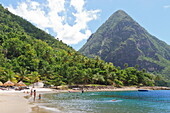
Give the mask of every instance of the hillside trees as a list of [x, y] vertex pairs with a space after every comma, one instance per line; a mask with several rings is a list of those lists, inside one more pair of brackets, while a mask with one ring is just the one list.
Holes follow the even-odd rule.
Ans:
[[[153, 79], [147, 74], [143, 74], [147, 72], [138, 71], [136, 68], [128, 67], [124, 70], [118, 69], [111, 63], [106, 63], [99, 59], [92, 59], [81, 55], [77, 55], [76, 52], [70, 52], [63, 50], [53, 48], [46, 43], [40, 40], [29, 38], [27, 38], [27, 41], [22, 41], [19, 36], [14, 38], [5, 39], [2, 44], [1, 49], [6, 50], [4, 54], [1, 53], [1, 57], [6, 61], [6, 64], [1, 63], [1, 67], [6, 67], [4, 68], [11, 67], [8, 69], [19, 76], [14, 77], [19, 81], [20, 80], [30, 83], [36, 82], [40, 80], [44, 81], [48, 84], [55, 85], [68, 84], [72, 85], [73, 84], [89, 84], [93, 83], [98, 84], [112, 85], [114, 83], [121, 85], [136, 85], [141, 84], [148, 85], [147, 82]], [[1, 74], [6, 77], [10, 79], [9, 74], [2, 72]]]
[[9, 11], [5, 10], [0, 5], [0, 81], [5, 82], [8, 80], [11, 80], [16, 82], [21, 80], [28, 84], [30, 84], [41, 80], [45, 82], [45, 84], [57, 86], [57, 85], [70, 84], [68, 85], [77, 84], [99, 84], [110, 85], [114, 84], [119, 85], [136, 85], [140, 84], [147, 85], [153, 85], [152, 78], [150, 74], [137, 70], [138, 69], [128, 67], [124, 70], [114, 66], [112, 63], [107, 63], [102, 60], [98, 57], [94, 59], [86, 57], [60, 41], [49, 35], [42, 30], [38, 29], [28, 22], [21, 18], [17, 16], [10, 13]]

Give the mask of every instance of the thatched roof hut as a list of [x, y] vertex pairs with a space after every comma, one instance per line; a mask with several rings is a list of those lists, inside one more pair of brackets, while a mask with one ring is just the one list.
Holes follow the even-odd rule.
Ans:
[[4, 83], [3, 86], [14, 86], [16, 84], [12, 83], [14, 82], [8, 81]]
[[0, 80], [0, 86], [3, 86], [3, 84]]
[[16, 86], [25, 87], [26, 86], [21, 80], [20, 82], [16, 84]]

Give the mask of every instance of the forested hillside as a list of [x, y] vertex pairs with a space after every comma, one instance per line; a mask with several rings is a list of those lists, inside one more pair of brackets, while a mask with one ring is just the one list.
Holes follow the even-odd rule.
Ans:
[[15, 82], [22, 81], [29, 84], [39, 81], [44, 81], [45, 84], [56, 85], [54, 86], [68, 84], [70, 85], [75, 84], [95, 84], [114, 85], [118, 86], [129, 85], [154, 85], [154, 75], [147, 73], [145, 69], [141, 70], [138, 70], [138, 67], [126, 67], [123, 71], [120, 67], [116, 67], [111, 63], [107, 63], [102, 60], [98, 57], [94, 58], [94, 59], [86, 57], [77, 52], [73, 49], [67, 45], [51, 36], [45, 32], [37, 28], [27, 21], [11, 13], [6, 9], [4, 9], [0, 4], [0, 81], [4, 82], [8, 80]]

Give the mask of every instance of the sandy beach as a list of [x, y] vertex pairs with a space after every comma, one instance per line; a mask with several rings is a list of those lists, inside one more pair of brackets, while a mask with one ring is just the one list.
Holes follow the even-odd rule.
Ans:
[[[0, 90], [0, 109], [1, 113], [45, 113], [43, 112], [35, 112], [36, 110], [36, 106], [35, 106], [33, 101], [33, 97], [29, 97], [30, 95], [30, 90], [30, 89], [28, 90], [17, 91], [13, 90]], [[53, 90], [52, 89], [40, 88], [35, 88], [36, 92], [37, 90], [37, 94], [36, 101], [38, 98], [38, 94], [41, 93], [46, 93], [53, 92]], [[25, 98], [26, 96], [28, 97], [30, 98]], [[34, 111], [34, 112], [32, 111], [33, 109]], [[25, 93], [28, 92], [29, 92], [29, 93]]]
[[27, 95], [22, 92], [14, 91], [16, 92], [12, 91], [0, 91], [0, 109], [1, 113], [29, 113], [31, 110], [31, 106], [28, 102], [28, 99], [24, 98], [25, 95]]

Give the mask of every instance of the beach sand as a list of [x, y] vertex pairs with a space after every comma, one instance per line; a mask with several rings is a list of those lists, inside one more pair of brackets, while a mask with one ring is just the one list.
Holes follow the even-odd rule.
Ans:
[[[30, 97], [30, 88], [29, 90], [16, 91], [14, 90], [9, 89], [11, 90], [0, 90], [0, 113], [48, 113], [48, 112], [44, 110], [44, 111], [40, 109], [38, 111], [36, 105], [34, 105], [33, 97]], [[52, 89], [42, 88], [35, 88], [32, 90], [36, 90], [37, 91], [37, 95], [36, 100], [38, 100], [38, 94], [41, 93], [46, 93], [53, 92], [53, 90]], [[29, 92], [29, 93], [25, 93], [28, 92]]]
[[28, 99], [24, 98], [25, 95], [27, 95], [22, 92], [15, 91], [17, 92], [11, 91], [0, 91], [0, 112], [3, 113], [30, 113], [31, 111], [31, 106], [28, 101]]

